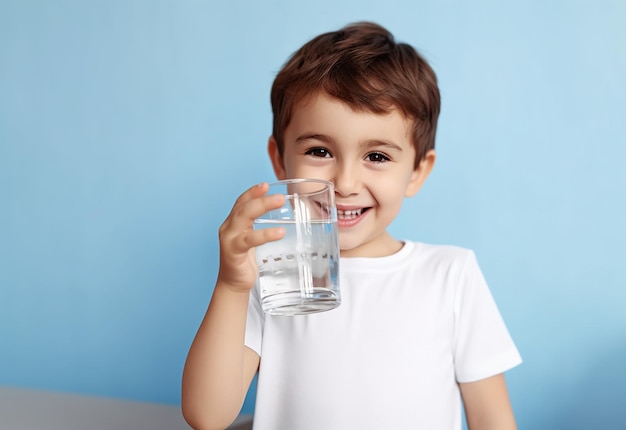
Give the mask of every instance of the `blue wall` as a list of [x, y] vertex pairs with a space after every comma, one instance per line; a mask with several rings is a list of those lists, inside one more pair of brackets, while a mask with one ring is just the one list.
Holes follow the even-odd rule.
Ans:
[[357, 20], [376, 20], [422, 51], [439, 75], [444, 101], [438, 143], [439, 162], [421, 194], [407, 203], [392, 230], [399, 237], [473, 247], [526, 363], [508, 374], [510, 389], [521, 429], [624, 429], [626, 388], [626, 168], [626, 2], [618, 0], [497, 2], [405, 1], [230, 2], [172, 1], [46, 1], [0, 0], [0, 384], [21, 386], [177, 404], [184, 357], [211, 295], [217, 264], [217, 229], [237, 195], [249, 185], [272, 177], [264, 146], [271, 129], [269, 90], [274, 74], [290, 53], [312, 36]]

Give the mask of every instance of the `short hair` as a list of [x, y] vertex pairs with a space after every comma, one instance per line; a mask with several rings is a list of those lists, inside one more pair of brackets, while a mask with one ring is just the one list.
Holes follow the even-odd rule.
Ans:
[[440, 110], [440, 95], [434, 71], [421, 55], [411, 46], [405, 43], [396, 43], [392, 34], [382, 26], [369, 22], [358, 22], [347, 26], [337, 31], [321, 34], [308, 42], [292, 55], [277, 74], [271, 89], [271, 100], [273, 115], [273, 133], [280, 155], [284, 149], [284, 132], [290, 122], [294, 107], [307, 97], [323, 92], [345, 103], [353, 110], [383, 114], [398, 109], [405, 117], [413, 122], [411, 139], [416, 151], [415, 167], [419, 165], [429, 150], [434, 149], [437, 123]]

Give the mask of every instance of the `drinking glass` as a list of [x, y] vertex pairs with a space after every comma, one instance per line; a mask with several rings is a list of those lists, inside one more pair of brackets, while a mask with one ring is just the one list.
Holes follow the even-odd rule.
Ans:
[[339, 284], [339, 251], [337, 221], [333, 184], [327, 181], [315, 179], [287, 179], [270, 184], [268, 194], [284, 194], [285, 202], [282, 207], [268, 212], [256, 219], [254, 223], [254, 229], [284, 227], [287, 234], [280, 240], [256, 247], [256, 259], [259, 270], [259, 284], [262, 309], [269, 314], [278, 315], [298, 315], [326, 311], [337, 307], [341, 303]]

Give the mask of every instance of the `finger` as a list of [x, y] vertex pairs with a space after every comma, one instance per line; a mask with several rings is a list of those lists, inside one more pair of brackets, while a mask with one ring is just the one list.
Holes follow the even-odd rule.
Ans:
[[259, 197], [265, 194], [269, 188], [268, 183], [264, 182], [255, 185], [247, 190], [238, 197], [232, 207], [229, 213], [220, 227], [220, 231], [226, 230], [237, 212], [239, 212], [241, 207], [251, 200]]
[[244, 204], [252, 199], [257, 198], [268, 192], [269, 186], [267, 182], [263, 182], [253, 186], [240, 195], [235, 202], [234, 206], [241, 205], [239, 204]]
[[251, 196], [247, 196], [237, 203], [236, 203], [228, 217], [228, 224], [233, 228], [242, 230], [249, 226], [250, 228], [255, 219], [267, 212], [281, 207], [285, 201], [285, 196], [281, 194], [274, 195], [262, 195], [255, 198], [248, 198]]
[[258, 230], [251, 230], [240, 236], [239, 246], [241, 251], [247, 250], [251, 248], [260, 246], [267, 243], [280, 240], [285, 236], [286, 232], [285, 227], [273, 227], [271, 228], [266, 228]]
[[246, 253], [251, 249], [262, 245], [269, 242], [280, 240], [285, 236], [286, 232], [283, 227], [275, 227], [271, 228], [268, 228], [256, 230], [251, 229], [243, 231], [236, 235], [230, 236], [230, 238], [223, 237], [221, 251], [233, 255], [241, 255]]

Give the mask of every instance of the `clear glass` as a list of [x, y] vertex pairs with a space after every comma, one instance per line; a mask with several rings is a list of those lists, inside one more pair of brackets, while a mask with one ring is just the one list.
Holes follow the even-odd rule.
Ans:
[[339, 284], [339, 250], [336, 207], [334, 200], [334, 189], [332, 183], [323, 180], [307, 179], [289, 179], [270, 184], [268, 194], [285, 194], [285, 203], [281, 208], [268, 212], [254, 221], [255, 229], [282, 227], [286, 229], [286, 236], [278, 241], [265, 244], [256, 248], [256, 259], [259, 269], [259, 282], [262, 308], [265, 312], [275, 315], [295, 315], [326, 311], [337, 307], [341, 303]]

